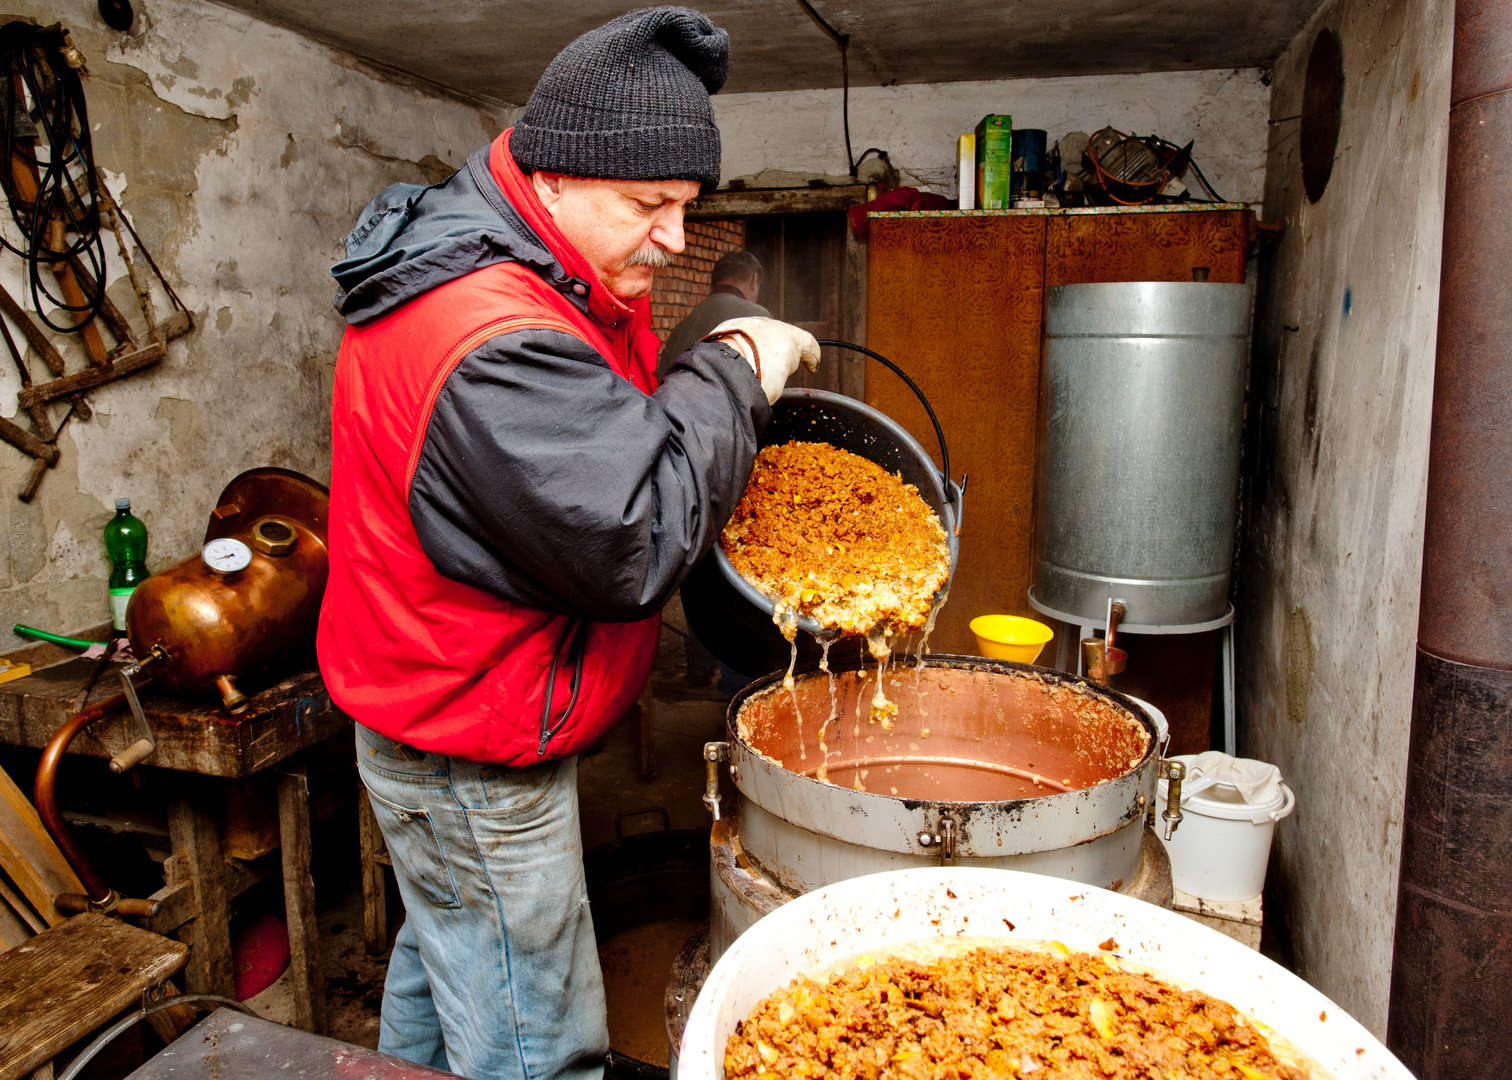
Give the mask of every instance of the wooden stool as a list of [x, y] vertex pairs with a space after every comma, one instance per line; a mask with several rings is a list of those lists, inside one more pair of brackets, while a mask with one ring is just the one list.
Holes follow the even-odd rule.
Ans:
[[1200, 898], [1176, 889], [1174, 895], [1174, 910], [1185, 917], [1214, 929], [1256, 951], [1260, 951], [1263, 922], [1263, 903], [1261, 895], [1242, 901], [1216, 901]]
[[27, 1075], [51, 1078], [53, 1056], [126, 1010], [142, 1004], [144, 992], [157, 987], [183, 968], [189, 950], [185, 945], [97, 913], [87, 913], [73, 917], [0, 954], [0, 1080], [16, 1080]]

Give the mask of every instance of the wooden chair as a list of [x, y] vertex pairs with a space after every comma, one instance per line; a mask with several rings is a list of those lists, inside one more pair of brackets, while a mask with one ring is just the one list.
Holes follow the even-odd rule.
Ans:
[[23, 1077], [51, 1080], [53, 1056], [126, 1010], [143, 1004], [144, 994], [157, 989], [184, 967], [188, 952], [186, 945], [96, 913], [73, 916], [0, 954], [0, 1080], [18, 1080]]

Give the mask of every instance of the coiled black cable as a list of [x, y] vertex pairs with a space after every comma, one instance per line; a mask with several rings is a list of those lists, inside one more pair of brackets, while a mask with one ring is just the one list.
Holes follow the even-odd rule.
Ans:
[[[0, 181], [22, 241], [16, 245], [0, 233], [0, 245], [20, 256], [26, 264], [28, 283], [36, 311], [46, 325], [57, 332], [79, 332], [93, 321], [103, 302], [103, 284], [106, 278], [98, 187], [85, 96], [79, 70], [83, 62], [60, 26], [44, 27], [16, 20], [0, 27], [0, 132], [5, 160], [0, 165]], [[84, 301], [81, 305], [54, 294], [43, 281], [43, 268], [54, 270], [71, 263], [85, 272], [75, 275]], [[61, 326], [47, 316], [49, 306], [70, 313], [76, 321]], [[37, 191], [34, 200], [26, 189], [34, 177]], [[62, 224], [61, 242], [53, 233], [55, 221]]]

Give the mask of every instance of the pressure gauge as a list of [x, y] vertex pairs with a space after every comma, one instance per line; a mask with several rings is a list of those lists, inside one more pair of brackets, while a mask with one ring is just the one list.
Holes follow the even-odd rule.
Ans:
[[253, 554], [246, 544], [233, 538], [219, 538], [211, 541], [205, 545], [202, 551], [202, 559], [209, 568], [218, 573], [225, 574], [235, 573], [249, 567]]

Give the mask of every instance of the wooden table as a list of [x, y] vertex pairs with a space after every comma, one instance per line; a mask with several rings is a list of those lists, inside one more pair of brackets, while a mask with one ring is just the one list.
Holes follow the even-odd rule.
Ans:
[[[185, 704], [147, 689], [141, 703], [158, 745], [155, 754], [137, 769], [168, 771], [167, 828], [171, 854], [164, 863], [165, 886], [151, 896], [163, 903], [159, 916], [141, 922], [146, 929], [174, 936], [191, 947], [185, 978], [188, 991], [235, 996], [228, 907], [232, 899], [273, 872], [267, 861], [234, 857], [223, 826], [236, 781], [266, 773], [276, 776], [277, 830], [266, 846], [280, 850], [292, 966], [296, 1024], [310, 1031], [324, 1031], [324, 984], [320, 970], [311, 865], [309, 776], [304, 752], [330, 738], [350, 731], [351, 721], [332, 705], [318, 673], [309, 667], [251, 695], [249, 709], [239, 717], [228, 717], [214, 704]], [[75, 709], [77, 699], [98, 664], [52, 645], [39, 645], [7, 655], [32, 664], [33, 675], [0, 686], [0, 743], [41, 749]], [[134, 719], [125, 711], [96, 722], [74, 741], [61, 769], [66, 772], [73, 754], [107, 759], [142, 737]], [[101, 673], [87, 700], [92, 703], [119, 691], [120, 683], [113, 669]]]

